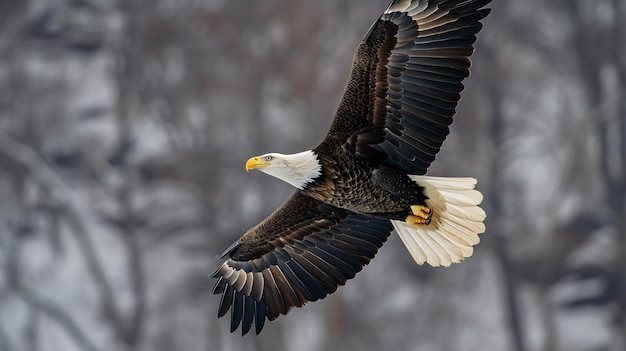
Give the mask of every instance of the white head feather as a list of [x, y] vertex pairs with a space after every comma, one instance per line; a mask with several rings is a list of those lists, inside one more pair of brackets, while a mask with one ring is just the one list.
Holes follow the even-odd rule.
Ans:
[[313, 181], [321, 175], [322, 168], [317, 155], [311, 150], [288, 155], [277, 153], [269, 153], [249, 159], [246, 165], [246, 170], [256, 169], [282, 180], [294, 186], [299, 189], [303, 189], [307, 184]]

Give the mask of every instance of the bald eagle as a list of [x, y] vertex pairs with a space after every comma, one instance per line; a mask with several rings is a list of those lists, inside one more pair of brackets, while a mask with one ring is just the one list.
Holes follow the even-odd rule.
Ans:
[[270, 153], [250, 158], [246, 163], [246, 170], [258, 170], [278, 178], [297, 188], [294, 194], [266, 219], [249, 230], [222, 254], [225, 261], [211, 276], [218, 279], [212, 293], [222, 295], [217, 316], [222, 318], [231, 309], [231, 333], [241, 326], [243, 336], [254, 326], [258, 335], [267, 319], [271, 321], [308, 302], [324, 298], [352, 278], [372, 259], [394, 228], [416, 263], [447, 267], [470, 256], [484, 230], [485, 213], [479, 206], [483, 196], [475, 189], [476, 179], [424, 176], [448, 133], [463, 87], [462, 80], [469, 75], [470, 59], [476, 37], [489, 10], [482, 8], [492, 0], [394, 0], [371, 27], [357, 49], [346, 89], [328, 133], [318, 146], [310, 150], [293, 154]]

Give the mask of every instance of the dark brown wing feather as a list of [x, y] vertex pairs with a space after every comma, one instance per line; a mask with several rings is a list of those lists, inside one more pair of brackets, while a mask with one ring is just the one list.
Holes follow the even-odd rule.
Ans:
[[403, 170], [411, 174], [424, 174], [433, 161], [448, 133], [463, 87], [462, 80], [469, 75], [470, 60], [476, 35], [483, 26], [479, 21], [489, 13], [489, 9], [480, 9], [492, 0], [396, 0], [372, 27], [356, 52], [349, 82], [327, 137], [322, 144], [328, 149], [346, 144], [354, 146], [355, 154], [375, 164], [380, 162]]
[[299, 307], [310, 301], [321, 299], [333, 292], [363, 268], [374, 256], [390, 234], [392, 227], [389, 221], [360, 215], [319, 202], [298, 191], [263, 222], [251, 229], [223, 254], [229, 258], [212, 276], [218, 279], [213, 292], [222, 295], [218, 314], [221, 318], [231, 309], [231, 333], [241, 325], [243, 334], [247, 333], [253, 324], [258, 335], [266, 319], [273, 320], [281, 314], [285, 314], [294, 306]]

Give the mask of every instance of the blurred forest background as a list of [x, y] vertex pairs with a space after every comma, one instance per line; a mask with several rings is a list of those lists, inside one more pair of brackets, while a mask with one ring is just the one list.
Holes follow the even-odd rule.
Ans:
[[248, 157], [271, 151], [290, 153], [314, 147], [325, 134], [346, 82], [354, 50], [365, 32], [387, 5], [387, 0], [21, 0], [0, 0], [0, 351], [271, 350], [403, 350], [626, 351], [626, 0], [496, 0], [479, 36], [473, 66], [452, 132], [430, 174], [477, 177], [484, 196], [488, 228], [471, 259], [447, 269], [416, 266], [394, 234], [367, 268], [325, 301], [313, 303], [267, 324], [261, 336], [228, 334], [228, 319], [215, 319], [219, 298], [209, 293], [214, 282], [206, 276], [218, 266], [217, 256], [250, 227], [262, 219], [294, 191], [288, 185], [258, 172], [246, 174], [243, 164]]

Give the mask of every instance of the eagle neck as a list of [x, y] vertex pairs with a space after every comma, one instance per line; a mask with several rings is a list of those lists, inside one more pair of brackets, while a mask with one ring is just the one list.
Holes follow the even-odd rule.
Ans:
[[312, 150], [308, 150], [297, 154], [287, 155], [286, 160], [291, 171], [282, 178], [283, 180], [301, 190], [305, 189], [310, 184], [320, 177], [322, 173], [322, 167], [318, 155]]

